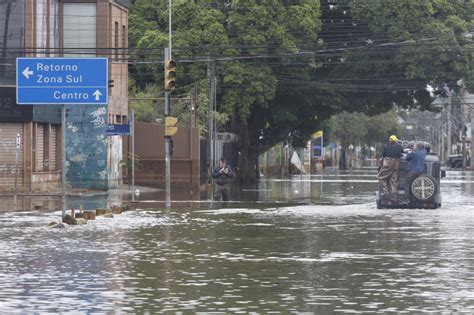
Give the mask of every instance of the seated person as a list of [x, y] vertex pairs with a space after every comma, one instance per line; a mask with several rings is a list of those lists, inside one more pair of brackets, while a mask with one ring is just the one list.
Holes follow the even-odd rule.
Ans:
[[425, 157], [427, 153], [422, 143], [416, 143], [413, 152], [407, 154], [406, 159], [408, 162], [408, 171], [405, 183], [404, 192], [405, 190], [404, 200], [400, 200], [404, 203], [409, 203], [409, 193], [411, 184], [415, 178], [424, 173], [424, 165]]

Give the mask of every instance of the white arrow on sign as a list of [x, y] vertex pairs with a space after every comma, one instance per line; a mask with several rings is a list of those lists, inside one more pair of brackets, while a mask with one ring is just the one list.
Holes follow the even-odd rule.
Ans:
[[28, 76], [33, 75], [33, 71], [31, 71], [30, 72], [29, 67], [26, 67], [24, 71], [22, 73], [28, 80], [29, 78], [30, 77]]
[[102, 93], [98, 90], [97, 90], [92, 94], [95, 96], [95, 100], [98, 101], [100, 100], [100, 96], [102, 96]]

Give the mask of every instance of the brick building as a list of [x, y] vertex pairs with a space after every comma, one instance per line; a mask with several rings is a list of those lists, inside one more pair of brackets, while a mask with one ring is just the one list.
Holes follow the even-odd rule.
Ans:
[[[109, 78], [110, 82], [108, 106], [86, 105], [67, 106], [66, 140], [67, 184], [73, 187], [103, 189], [116, 186], [120, 183], [120, 163], [122, 159], [122, 140], [120, 136], [109, 137], [105, 135], [108, 123], [124, 123], [128, 121], [128, 68], [127, 64], [128, 30], [128, 20], [127, 1], [95, 0], [0, 0], [0, 190], [11, 190], [17, 173], [18, 186], [25, 191], [42, 189], [49, 190], [59, 185], [61, 176], [61, 142], [60, 107], [46, 105], [32, 106], [20, 106], [16, 104], [15, 85], [15, 58], [20, 57], [67, 57], [71, 58], [92, 57], [109, 57]], [[22, 139], [19, 151], [18, 172], [15, 172], [15, 140], [18, 133]]]

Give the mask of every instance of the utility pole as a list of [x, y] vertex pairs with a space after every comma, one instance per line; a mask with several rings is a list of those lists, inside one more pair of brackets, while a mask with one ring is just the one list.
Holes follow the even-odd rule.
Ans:
[[466, 103], [466, 93], [465, 87], [463, 82], [460, 89], [460, 110], [461, 130], [462, 152], [462, 169], [464, 170], [466, 167], [467, 156], [466, 139], [467, 135], [464, 128], [467, 121], [468, 113], [468, 111]]
[[[474, 116], [473, 105], [471, 104], [469, 104], [470, 122], [470, 135], [469, 135], [471, 140], [470, 141], [470, 169], [473, 170], [474, 170], [474, 140], [473, 138], [474, 134], [473, 130], [474, 126]], [[469, 96], [469, 100], [471, 99]]]
[[209, 58], [207, 73], [208, 77], [209, 89], [209, 96], [208, 119], [208, 173], [210, 179], [211, 177], [212, 171], [214, 164], [214, 130], [215, 130], [214, 126], [215, 92], [215, 61]]
[[191, 96], [191, 111], [190, 116], [191, 114], [190, 121], [190, 126], [191, 128], [195, 128], [196, 126], [196, 119], [197, 101], [197, 85], [196, 83]]
[[441, 151], [440, 149], [441, 159], [442, 163], [445, 163], [445, 152], [446, 154], [444, 143], [445, 136], [444, 133], [444, 116], [442, 116], [441, 123], [441, 129], [440, 127], [441, 134], [440, 141], [440, 145]]
[[452, 97], [452, 93], [450, 90], [448, 98], [447, 115], [447, 153], [445, 157], [445, 160], [448, 160], [450, 155], [451, 155], [452, 146], [451, 137], [452, 125], [451, 118]]
[[131, 155], [132, 163], [131, 167], [132, 177], [132, 202], [136, 201], [135, 200], [135, 112], [132, 108], [131, 113]]

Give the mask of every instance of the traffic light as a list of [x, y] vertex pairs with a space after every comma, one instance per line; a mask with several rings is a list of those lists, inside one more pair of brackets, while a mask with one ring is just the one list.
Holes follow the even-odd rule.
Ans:
[[166, 91], [172, 91], [175, 89], [176, 83], [176, 62], [173, 60], [166, 60], [165, 63], [164, 83], [164, 87]]
[[175, 135], [178, 129], [176, 125], [178, 121], [177, 117], [168, 116], [165, 120], [165, 136], [167, 136], [171, 137], [171, 136]]

